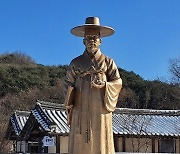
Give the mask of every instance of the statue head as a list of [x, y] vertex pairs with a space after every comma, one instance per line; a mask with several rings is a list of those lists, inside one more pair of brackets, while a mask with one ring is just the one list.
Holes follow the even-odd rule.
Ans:
[[83, 41], [84, 45], [86, 46], [86, 50], [87, 50], [89, 54], [94, 54], [98, 51], [101, 44], [101, 39], [99, 34], [85, 34]]
[[97, 53], [95, 52], [98, 51], [99, 47], [101, 44], [101, 38], [99, 37], [106, 37], [112, 35], [114, 33], [114, 29], [110, 27], [106, 26], [102, 26], [100, 25], [100, 21], [98, 17], [89, 17], [87, 18], [86, 19], [85, 24], [80, 26], [77, 26], [72, 29], [71, 28], [71, 33], [76, 36], [83, 37], [84, 37], [83, 42], [86, 47], [86, 50], [91, 54]]

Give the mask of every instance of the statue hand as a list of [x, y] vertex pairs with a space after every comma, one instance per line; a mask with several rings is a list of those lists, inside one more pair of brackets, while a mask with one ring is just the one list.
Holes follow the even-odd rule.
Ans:
[[91, 83], [92, 86], [99, 89], [99, 88], [103, 88], [105, 85], [105, 81], [97, 80], [94, 81], [94, 79]]
[[73, 105], [68, 105], [70, 106], [65, 106], [67, 110], [68, 109], [72, 109], [73, 107]]

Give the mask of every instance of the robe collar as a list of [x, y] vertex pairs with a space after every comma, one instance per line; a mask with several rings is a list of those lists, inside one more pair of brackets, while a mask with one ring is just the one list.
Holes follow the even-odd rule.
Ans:
[[97, 60], [101, 57], [102, 53], [100, 50], [100, 49], [92, 56], [90, 55], [86, 49], [83, 54], [85, 57], [88, 57], [92, 60]]
[[105, 56], [100, 50], [100, 48], [93, 56], [93, 57], [88, 54], [87, 50], [84, 51], [83, 56], [85, 58], [83, 58], [86, 62], [86, 64], [89, 64], [85, 67], [89, 68], [93, 66], [93, 70], [94, 69], [97, 71], [102, 71], [104, 67], [105, 57]]

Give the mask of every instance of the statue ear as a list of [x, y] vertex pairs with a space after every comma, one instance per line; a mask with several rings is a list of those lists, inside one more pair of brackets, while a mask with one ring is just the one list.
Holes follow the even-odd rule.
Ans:
[[83, 43], [85, 46], [85, 39], [83, 39]]
[[102, 43], [102, 39], [100, 37], [100, 45]]

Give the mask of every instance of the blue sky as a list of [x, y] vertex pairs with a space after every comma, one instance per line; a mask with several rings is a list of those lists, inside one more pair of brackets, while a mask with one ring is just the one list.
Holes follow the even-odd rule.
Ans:
[[168, 70], [169, 64], [169, 59], [180, 56], [180, 0], [75, 0], [8, 0], [0, 0], [0, 54], [6, 52], [20, 51], [29, 55], [34, 58], [37, 63], [49, 65], [69, 64], [73, 58], [81, 54], [84, 50], [84, 46], [82, 42], [82, 38], [73, 36], [69, 31], [75, 26], [84, 24], [86, 17], [93, 16], [99, 16], [102, 25], [112, 26], [115, 30], [115, 34], [109, 37], [103, 39], [101, 47], [102, 52], [114, 59], [118, 66], [126, 70], [135, 72], [144, 78], [144, 79], [151, 80], [159, 78], [169, 78], [169, 74]]

